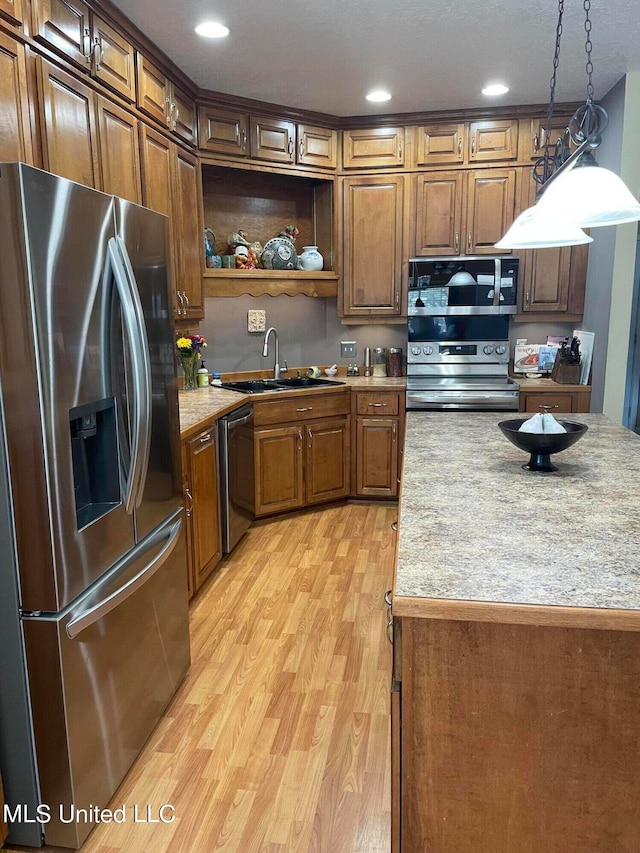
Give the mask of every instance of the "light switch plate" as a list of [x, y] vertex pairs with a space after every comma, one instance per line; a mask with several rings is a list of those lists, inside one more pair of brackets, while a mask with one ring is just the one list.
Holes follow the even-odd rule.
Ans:
[[341, 358], [348, 358], [356, 356], [356, 341], [341, 341]]
[[264, 332], [266, 328], [266, 310], [248, 310], [247, 315], [247, 329], [249, 333], [257, 333]]

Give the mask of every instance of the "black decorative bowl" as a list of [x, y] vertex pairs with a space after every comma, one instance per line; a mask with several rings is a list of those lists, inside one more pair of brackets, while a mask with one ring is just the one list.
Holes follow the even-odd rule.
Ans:
[[550, 462], [550, 455], [561, 452], [576, 443], [586, 432], [588, 428], [586, 425], [563, 420], [557, 421], [568, 430], [564, 433], [536, 433], [520, 432], [519, 428], [529, 418], [521, 418], [501, 421], [498, 425], [505, 437], [520, 449], [530, 453], [530, 460], [521, 467], [527, 471], [550, 472], [559, 470]]

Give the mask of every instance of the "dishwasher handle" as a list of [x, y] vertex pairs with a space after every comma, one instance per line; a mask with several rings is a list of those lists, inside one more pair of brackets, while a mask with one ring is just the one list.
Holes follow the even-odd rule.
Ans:
[[226, 424], [228, 429], [232, 429], [240, 426], [251, 420], [253, 416], [253, 407], [250, 405], [245, 405], [240, 408], [223, 417], [223, 420]]

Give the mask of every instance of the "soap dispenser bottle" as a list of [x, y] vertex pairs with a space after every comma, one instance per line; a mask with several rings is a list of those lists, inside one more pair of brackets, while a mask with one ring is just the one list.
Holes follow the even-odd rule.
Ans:
[[197, 387], [208, 387], [209, 381], [209, 376], [208, 371], [203, 360], [200, 367], [197, 372]]

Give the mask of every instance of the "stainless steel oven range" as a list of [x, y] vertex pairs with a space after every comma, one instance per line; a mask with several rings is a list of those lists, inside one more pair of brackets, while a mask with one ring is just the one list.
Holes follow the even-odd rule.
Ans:
[[413, 259], [410, 263], [408, 314], [407, 382], [406, 409], [518, 410], [519, 385], [509, 377], [509, 316], [515, 312], [518, 260], [513, 258], [468, 258]]

